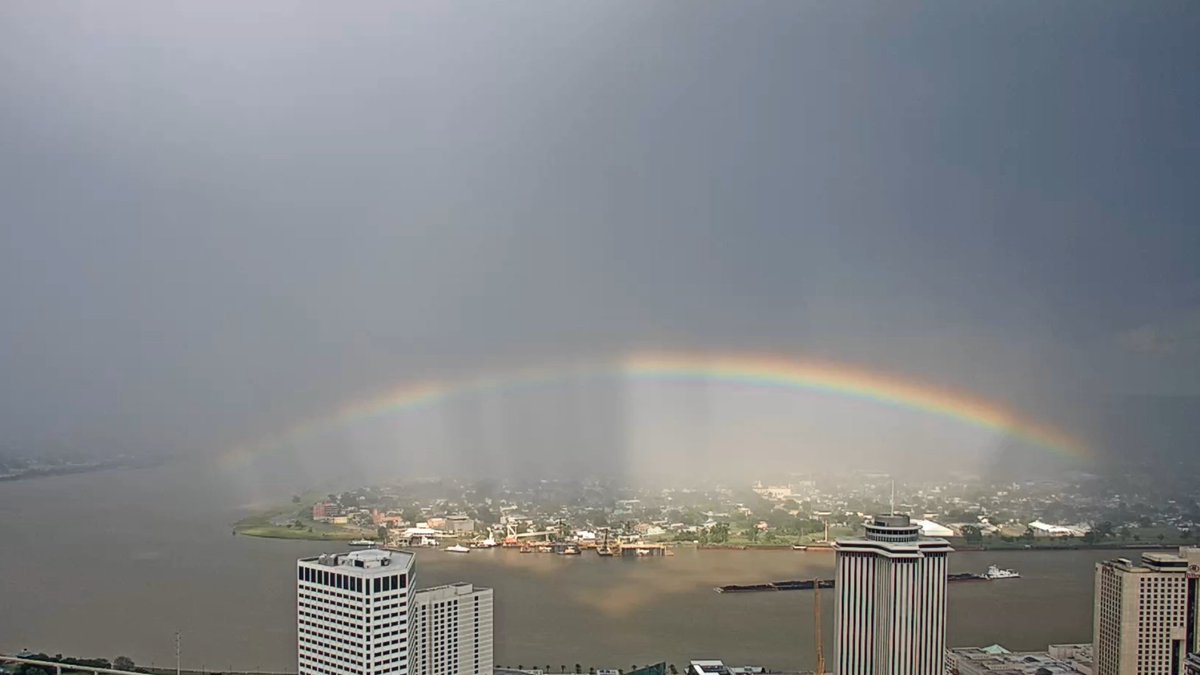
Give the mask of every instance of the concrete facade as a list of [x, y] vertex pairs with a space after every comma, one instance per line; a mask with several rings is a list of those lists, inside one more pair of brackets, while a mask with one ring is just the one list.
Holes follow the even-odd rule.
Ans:
[[415, 556], [409, 553], [372, 549], [324, 555], [297, 560], [297, 645], [298, 675], [409, 675], [408, 628], [412, 587], [415, 582]]
[[838, 675], [940, 675], [944, 672], [945, 656], [947, 556], [952, 550], [945, 540], [920, 536], [920, 527], [904, 515], [880, 515], [867, 524], [864, 538], [839, 539], [835, 545], [837, 557], [836, 569], [834, 623], [836, 631], [833, 670]]
[[411, 629], [412, 633], [413, 675], [491, 675], [493, 668], [493, 591], [489, 588], [477, 588], [465, 582], [416, 591], [414, 599]]
[[1197, 585], [1200, 581], [1200, 549], [1180, 549], [1178, 555], [1162, 552], [1143, 553], [1140, 565], [1124, 558], [1097, 563], [1095, 577], [1093, 640], [1096, 675], [1182, 675], [1188, 652], [1196, 651], [1200, 637], [1197, 613]]

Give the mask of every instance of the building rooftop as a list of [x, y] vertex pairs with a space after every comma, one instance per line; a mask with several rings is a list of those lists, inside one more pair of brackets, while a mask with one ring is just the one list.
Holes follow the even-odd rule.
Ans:
[[1178, 572], [1187, 572], [1190, 564], [1197, 565], [1200, 570], [1200, 548], [1179, 548], [1178, 554], [1163, 551], [1143, 552], [1141, 556], [1140, 564], [1136, 564], [1127, 558], [1118, 558], [1097, 563], [1097, 567], [1106, 566], [1133, 573]]
[[1072, 675], [1091, 672], [1087, 665], [1075, 659], [1065, 658], [1056, 658], [1047, 652], [1011, 652], [997, 644], [982, 648], [974, 647], [951, 648], [947, 650], [948, 662], [960, 675]]
[[452, 591], [458, 595], [463, 595], [472, 593], [475, 591], [485, 591], [491, 589], [486, 587], [479, 587], [467, 582], [457, 582], [449, 584], [418, 589], [417, 593], [427, 593], [445, 591]]
[[836, 541], [835, 547], [841, 549], [869, 549], [890, 557], [919, 557], [927, 553], [943, 553], [952, 551], [947, 540], [921, 536], [921, 525], [911, 520], [909, 516], [902, 514], [882, 514], [876, 516], [865, 525], [865, 533], [863, 537], [840, 538]]
[[690, 662], [689, 672], [693, 675], [731, 675], [729, 669], [724, 665], [723, 661], [717, 660], [694, 660]]
[[300, 559], [300, 563], [322, 566], [335, 567], [342, 571], [352, 571], [359, 574], [366, 574], [402, 571], [411, 568], [416, 556], [410, 552], [373, 548], [342, 553], [328, 553]]

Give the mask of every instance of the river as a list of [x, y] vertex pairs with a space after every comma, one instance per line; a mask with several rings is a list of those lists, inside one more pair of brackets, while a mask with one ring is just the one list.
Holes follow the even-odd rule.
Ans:
[[[258, 505], [244, 502], [221, 475], [200, 465], [176, 465], [0, 483], [0, 650], [11, 652], [21, 649], [93, 657], [127, 655], [144, 664], [174, 665], [174, 632], [182, 631], [184, 668], [294, 671], [294, 559], [329, 549], [330, 544], [231, 536], [230, 524]], [[812, 592], [717, 594], [711, 588], [720, 584], [832, 576], [832, 554], [785, 551], [700, 551], [682, 548], [675, 557], [630, 559], [525, 555], [509, 550], [474, 551], [466, 556], [424, 551], [418, 556], [418, 586], [464, 581], [495, 588], [497, 665], [626, 667], [664, 660], [679, 664], [698, 657], [786, 669], [811, 669], [813, 662]], [[953, 554], [951, 571], [982, 571], [990, 564], [1018, 569], [1020, 580], [950, 585], [947, 635], [951, 645], [985, 645], [997, 642], [1014, 649], [1042, 649], [1049, 643], [1090, 641], [1093, 563], [1115, 553], [1099, 551], [1015, 551]], [[831, 655], [832, 596], [825, 590], [823, 604], [827, 655]]]

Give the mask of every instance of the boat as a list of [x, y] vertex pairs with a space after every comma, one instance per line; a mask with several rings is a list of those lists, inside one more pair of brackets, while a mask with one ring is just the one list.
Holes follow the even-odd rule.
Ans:
[[952, 574], [948, 574], [947, 579], [948, 582], [979, 581], [986, 581], [990, 579], [987, 576], [974, 573], [954, 573]]
[[772, 585], [778, 590], [812, 590], [815, 583], [818, 588], [826, 589], [834, 587], [834, 579], [810, 580], [796, 580], [772, 582]]
[[529, 553], [533, 553], [533, 548], [527, 544], [520, 546], [519, 553], [525, 554]]
[[568, 546], [561, 550], [560, 555], [580, 555], [581, 553], [580, 549], [576, 546], [572, 545]]
[[614, 550], [610, 547], [608, 535], [609, 535], [609, 528], [604, 528], [604, 538], [602, 544], [596, 549], [598, 554], [603, 557], [610, 557], [614, 556]]
[[349, 542], [349, 546], [354, 547], [372, 547], [376, 545], [376, 541], [364, 538], [355, 540]]
[[791, 550], [798, 551], [807, 551], [808, 547], [805, 545], [793, 545]]
[[446, 552], [453, 553], [469, 553], [470, 549], [468, 547], [458, 544], [449, 547], [445, 549]]
[[[714, 590], [719, 593], [731, 593], [781, 591], [812, 590], [815, 586], [820, 589], [834, 589], [835, 579], [806, 579], [804, 580], [788, 580], [757, 584], [737, 585], [726, 585], [715, 587]], [[947, 575], [947, 581], [952, 582], [979, 581], [988, 581], [989, 577], [985, 574], [967, 573], [956, 573]]]
[[474, 544], [474, 548], [480, 548], [484, 549], [496, 547], [498, 544], [493, 537], [489, 537], [485, 540], [481, 541]]
[[767, 591], [777, 591], [778, 589], [772, 584], [732, 585], [719, 586], [714, 589], [718, 593], [758, 592]]
[[1003, 569], [999, 568], [995, 565], [990, 565], [984, 576], [990, 580], [1020, 578], [1020, 574], [1014, 570], [1008, 569]]

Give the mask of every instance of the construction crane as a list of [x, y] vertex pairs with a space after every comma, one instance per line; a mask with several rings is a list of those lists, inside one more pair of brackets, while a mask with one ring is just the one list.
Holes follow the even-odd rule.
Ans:
[[814, 579], [813, 583], [814, 599], [813, 609], [814, 617], [815, 648], [816, 660], [816, 664], [815, 669], [816, 675], [824, 675], [826, 671], [825, 668], [825, 658], [823, 648], [821, 605], [820, 583], [819, 579]]

